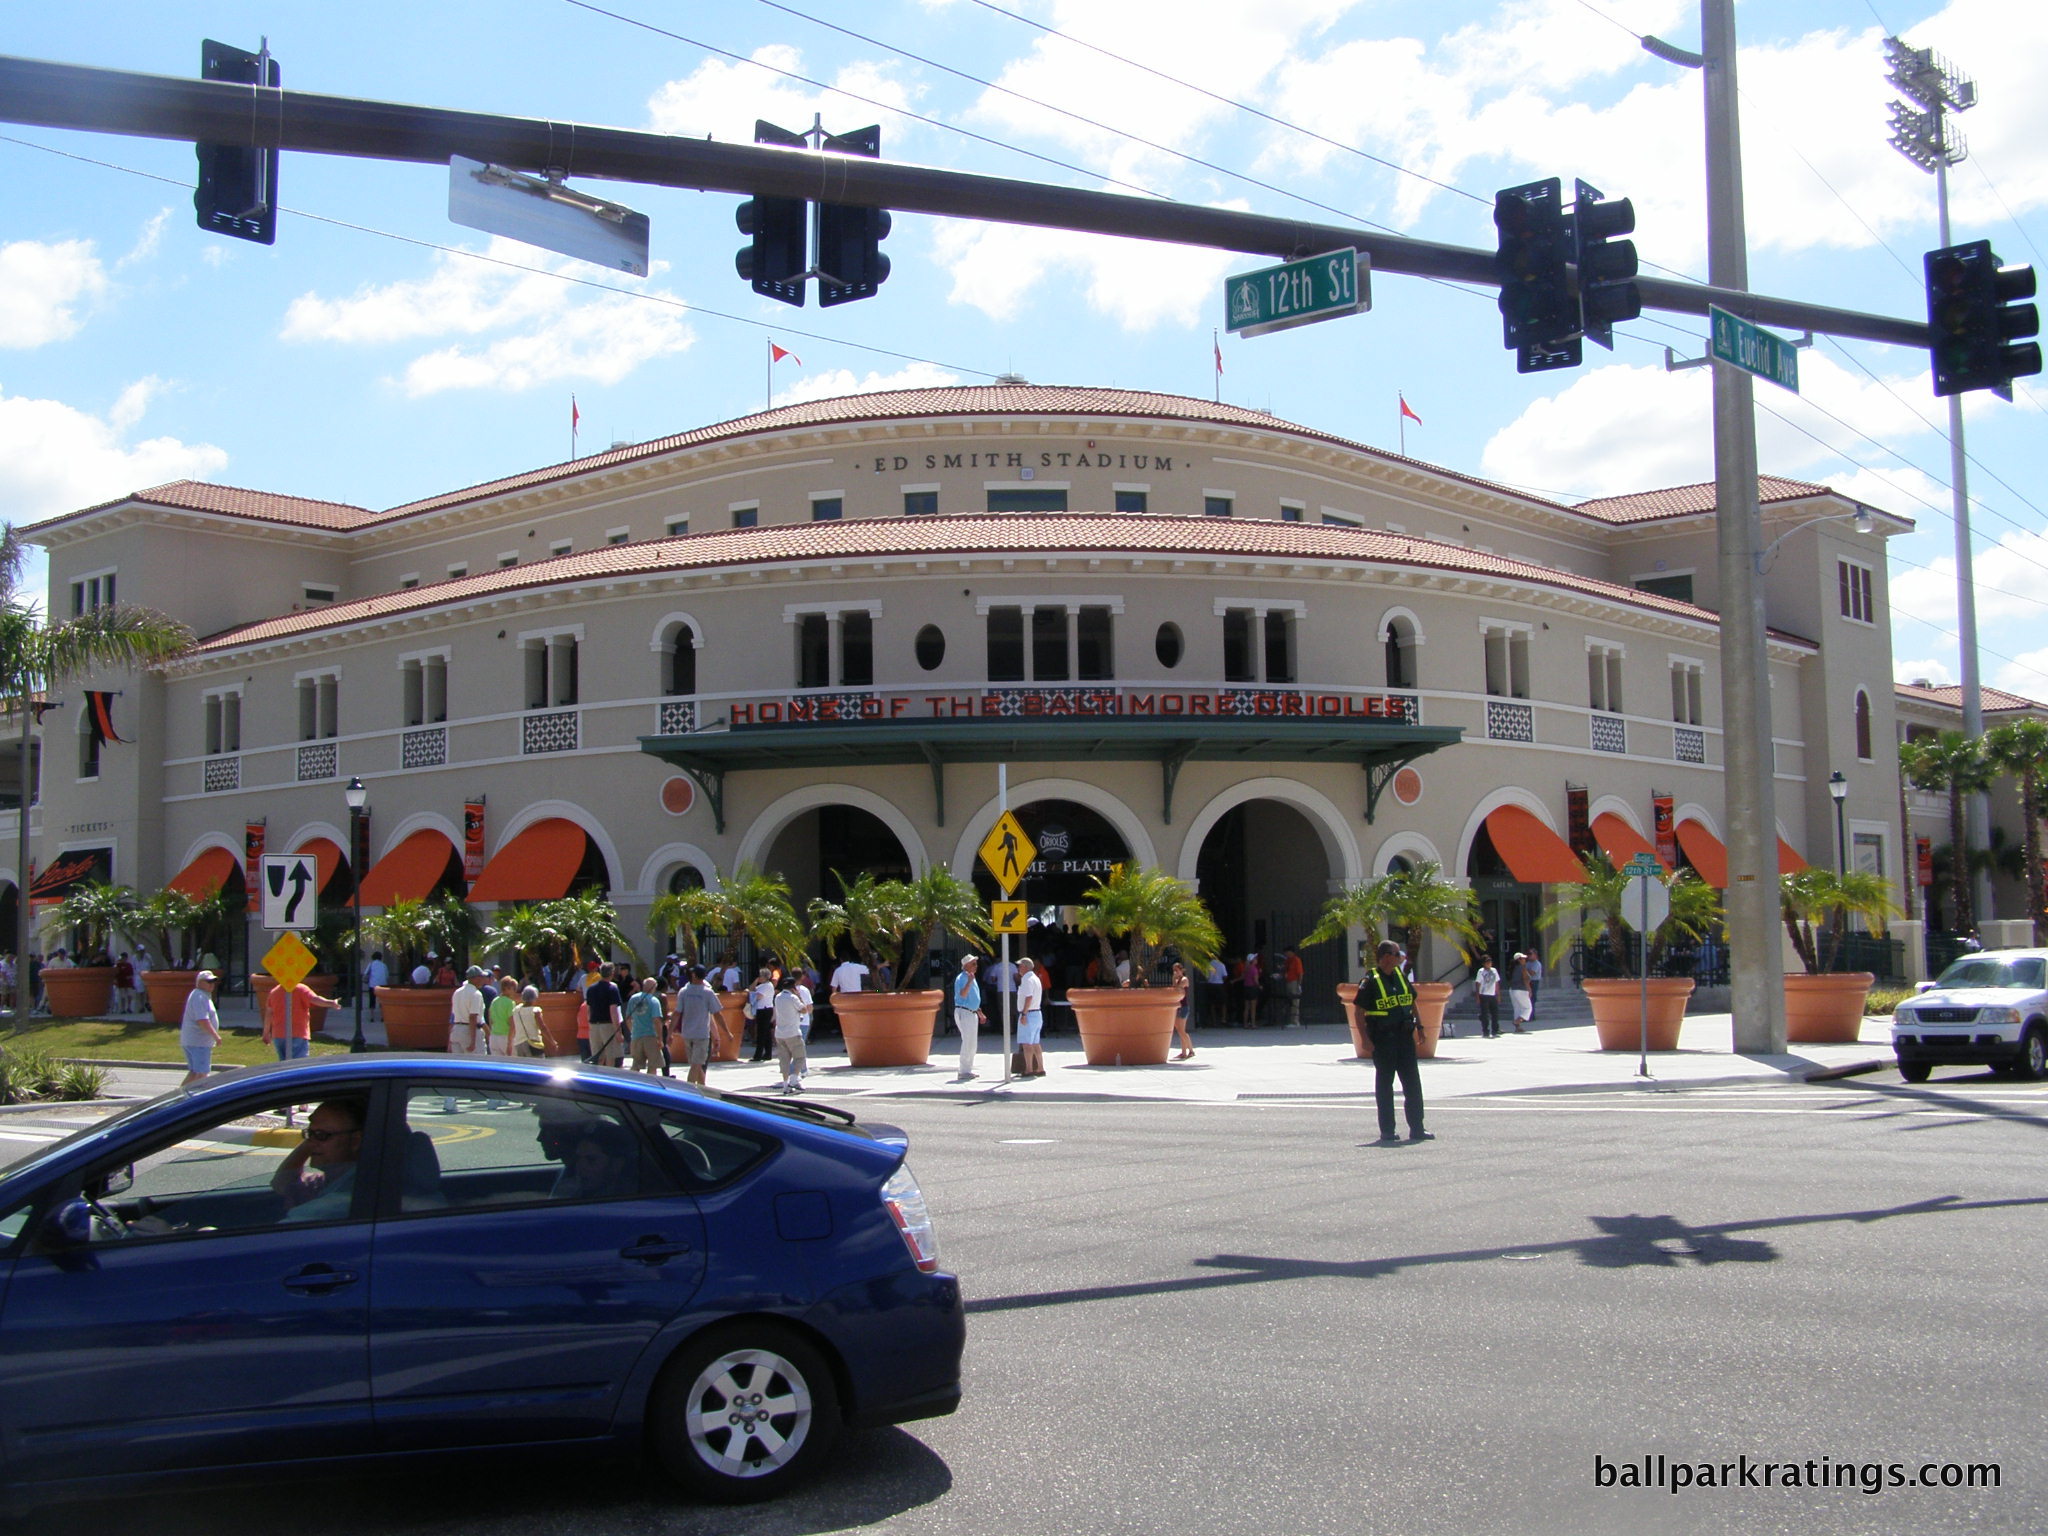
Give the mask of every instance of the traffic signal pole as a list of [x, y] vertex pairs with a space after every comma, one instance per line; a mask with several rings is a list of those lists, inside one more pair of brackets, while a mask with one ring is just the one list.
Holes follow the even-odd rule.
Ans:
[[[1758, 556], [1762, 547], [1752, 376], [1717, 360], [1712, 368], [1721, 660], [1723, 778], [1728, 857], [1725, 923], [1729, 943], [1733, 1047], [1740, 1053], [1779, 1054], [1787, 1048], [1776, 834], [1774, 737], [1763, 592]], [[1734, 0], [1702, 0], [1709, 280], [1715, 286], [1739, 291], [1747, 286], [1746, 235], [1741, 177]]]
[[[43, 127], [446, 166], [453, 154], [528, 170], [641, 184], [810, 201], [1102, 234], [1291, 259], [1351, 247], [1369, 255], [1374, 270], [1498, 287], [1494, 252], [1338, 225], [1321, 224], [1163, 200], [923, 168], [850, 155], [815, 154], [573, 123], [475, 113], [0, 56], [0, 120]], [[1747, 293], [1739, 289], [1639, 276], [1643, 308], [1702, 316], [1714, 305], [1757, 323], [1927, 349], [1931, 336], [1926, 323]]]

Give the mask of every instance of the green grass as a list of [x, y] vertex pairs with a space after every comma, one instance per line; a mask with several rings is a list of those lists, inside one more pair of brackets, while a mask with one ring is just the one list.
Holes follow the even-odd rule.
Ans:
[[[30, 1019], [19, 1029], [0, 1033], [0, 1046], [21, 1046], [58, 1058], [103, 1058], [176, 1064], [183, 1062], [178, 1025], [159, 1025], [146, 1018], [60, 1020]], [[226, 1028], [213, 1056], [215, 1066], [252, 1066], [276, 1060], [274, 1048], [262, 1039], [259, 1030]], [[315, 1055], [346, 1053], [347, 1046], [314, 1038], [311, 1048]]]

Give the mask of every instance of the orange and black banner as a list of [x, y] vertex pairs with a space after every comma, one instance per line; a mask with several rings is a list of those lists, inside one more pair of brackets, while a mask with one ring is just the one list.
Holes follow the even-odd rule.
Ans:
[[1674, 803], [1672, 796], [1653, 796], [1653, 826], [1656, 853], [1667, 869], [1676, 869], [1679, 853], [1675, 836]]
[[465, 802], [464, 822], [463, 876], [466, 882], [474, 882], [483, 871], [486, 836], [485, 803], [482, 799]]
[[1931, 887], [1934, 883], [1933, 853], [1931, 839], [1927, 837], [1916, 837], [1916, 874], [1918, 886]]
[[96, 746], [102, 746], [109, 742], [131, 744], [130, 739], [119, 737], [111, 718], [111, 699], [117, 695], [109, 691], [87, 691], [85, 695], [89, 712], [91, 736]]
[[1590, 827], [1589, 804], [1589, 791], [1584, 787], [1567, 785], [1567, 813], [1569, 846], [1575, 856], [1583, 858], [1595, 852], [1596, 846]]
[[262, 897], [261, 864], [265, 848], [265, 823], [261, 821], [245, 823], [245, 880], [247, 893], [248, 909], [251, 913], [260, 913]]

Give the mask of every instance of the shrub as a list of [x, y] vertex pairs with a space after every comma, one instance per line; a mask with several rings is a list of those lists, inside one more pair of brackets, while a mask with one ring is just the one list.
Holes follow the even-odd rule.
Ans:
[[95, 1064], [75, 1061], [60, 1064], [55, 1074], [53, 1089], [55, 1098], [66, 1101], [88, 1101], [102, 1098], [111, 1075], [108, 1068]]
[[1892, 1014], [1901, 1003], [1916, 995], [1913, 988], [1908, 986], [1880, 985], [1872, 988], [1867, 997], [1864, 1011], [1867, 1016], [1884, 1016]]

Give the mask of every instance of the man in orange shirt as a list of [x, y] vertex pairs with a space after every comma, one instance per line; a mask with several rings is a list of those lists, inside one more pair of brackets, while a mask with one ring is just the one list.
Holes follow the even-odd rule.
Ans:
[[[304, 1058], [310, 1055], [310, 1043], [313, 1009], [339, 1009], [339, 1001], [319, 996], [308, 984], [303, 982], [290, 989], [274, 985], [264, 1000], [263, 1038], [272, 1043], [280, 1061]], [[289, 1022], [286, 1016], [286, 1000], [291, 1004]]]
[[1298, 952], [1291, 947], [1284, 951], [1281, 975], [1289, 1013], [1287, 1027], [1302, 1027], [1301, 1004], [1304, 989], [1305, 965]]

